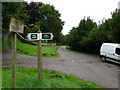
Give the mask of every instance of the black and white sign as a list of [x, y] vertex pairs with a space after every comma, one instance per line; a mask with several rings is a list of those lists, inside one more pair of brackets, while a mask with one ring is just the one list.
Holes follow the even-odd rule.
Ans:
[[43, 40], [52, 40], [53, 38], [53, 34], [51, 33], [40, 33], [40, 39]]
[[30, 41], [35, 41], [40, 40], [40, 34], [38, 33], [29, 33], [27, 36]]
[[53, 38], [53, 34], [51, 33], [29, 33], [27, 36], [30, 41], [45, 40], [52, 40]]

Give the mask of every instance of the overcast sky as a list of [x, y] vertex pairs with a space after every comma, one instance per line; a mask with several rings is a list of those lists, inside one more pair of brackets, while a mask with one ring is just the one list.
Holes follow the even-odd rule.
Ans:
[[90, 16], [92, 20], [98, 23], [98, 21], [100, 21], [104, 18], [106, 19], [111, 18], [111, 12], [115, 11], [116, 8], [118, 8], [118, 3], [120, 0], [26, 0], [24, 1], [29, 1], [42, 2], [46, 4], [49, 4], [55, 6], [55, 9], [58, 10], [61, 15], [61, 19], [66, 22], [65, 23], [65, 24], [63, 28], [62, 32], [64, 35], [68, 33], [70, 29], [71, 31], [72, 27], [74, 27], [78, 26], [78, 25], [80, 21], [80, 20], [84, 18], [84, 16], [86, 17]]

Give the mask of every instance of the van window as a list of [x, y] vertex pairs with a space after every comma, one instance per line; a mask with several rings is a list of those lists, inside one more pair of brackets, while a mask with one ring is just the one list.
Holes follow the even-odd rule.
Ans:
[[116, 48], [116, 54], [120, 55], [120, 48]]

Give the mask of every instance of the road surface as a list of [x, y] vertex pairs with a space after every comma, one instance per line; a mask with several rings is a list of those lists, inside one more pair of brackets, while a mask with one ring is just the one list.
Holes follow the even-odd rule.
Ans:
[[[76, 76], [76, 77], [91, 81], [96, 83], [106, 88], [118, 88], [118, 65], [110, 63], [104, 63], [100, 60], [99, 56], [95, 55], [87, 54], [73, 51], [65, 49], [65, 46], [63, 46], [59, 48], [59, 51], [60, 57], [43, 57], [42, 64], [43, 62], [43, 69], [49, 69], [59, 71], [63, 73], [66, 73], [70, 75]], [[28, 56], [20, 54], [17, 54], [17, 65], [20, 66], [33, 67], [37, 67], [37, 57], [35, 56]], [[12, 55], [8, 54], [3, 54], [3, 66], [7, 66], [11, 65], [11, 61], [10, 56]]]

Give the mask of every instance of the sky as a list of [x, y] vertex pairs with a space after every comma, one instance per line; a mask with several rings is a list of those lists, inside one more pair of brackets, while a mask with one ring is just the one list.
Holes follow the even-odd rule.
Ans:
[[38, 2], [42, 2], [46, 4], [49, 4], [54, 6], [56, 10], [58, 10], [61, 15], [61, 17], [59, 17], [63, 20], [61, 21], [65, 21], [65, 24], [63, 28], [62, 32], [64, 35], [69, 33], [68, 32], [73, 28], [71, 27], [77, 27], [80, 21], [81, 20], [85, 17], [89, 17], [89, 15], [92, 20], [98, 23], [99, 23], [100, 20], [101, 22], [104, 17], [106, 19], [111, 18], [111, 12], [114, 12], [117, 7], [118, 9], [118, 3], [120, 0], [23, 0], [25, 1], [32, 2], [30, 1]]

